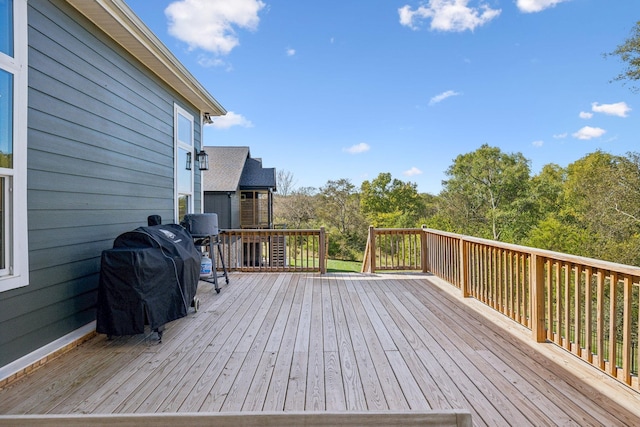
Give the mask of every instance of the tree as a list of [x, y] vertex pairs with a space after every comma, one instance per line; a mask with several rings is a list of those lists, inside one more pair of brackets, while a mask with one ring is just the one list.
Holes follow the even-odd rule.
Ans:
[[372, 182], [364, 181], [361, 186], [361, 193], [360, 206], [363, 214], [371, 226], [388, 228], [401, 227], [417, 227], [420, 218], [424, 216], [425, 206], [424, 201], [419, 194], [415, 183], [406, 182], [396, 179], [392, 179], [390, 173], [380, 173]]
[[529, 162], [521, 153], [505, 154], [500, 149], [483, 144], [477, 151], [458, 156], [445, 173], [451, 178], [443, 182], [442, 205], [456, 232], [497, 240], [518, 241], [523, 238], [523, 234], [530, 226], [530, 219], [525, 214], [530, 211], [530, 204], [527, 195], [529, 188]]
[[640, 264], [640, 250], [638, 246], [640, 238], [640, 162], [639, 155], [631, 153], [626, 157], [613, 155], [600, 151], [596, 151], [569, 165], [564, 194], [563, 218], [567, 226], [585, 229], [589, 237], [578, 246], [573, 253], [590, 257], [629, 264]]
[[316, 189], [312, 187], [303, 187], [294, 191], [286, 197], [279, 195], [274, 199], [274, 214], [276, 223], [284, 223], [289, 228], [295, 229], [308, 228], [312, 227], [317, 217], [316, 212]]
[[347, 179], [329, 180], [326, 185], [319, 190], [318, 218], [328, 227], [330, 250], [330, 255], [348, 259], [356, 259], [364, 250], [367, 234], [367, 225], [360, 211], [359, 196], [354, 185]]
[[[623, 44], [618, 46], [613, 52], [608, 54], [608, 56], [617, 56], [628, 65], [624, 71], [614, 78], [614, 80], [619, 81], [628, 80], [634, 82], [640, 80], [640, 21], [637, 21], [632, 31], [630, 36]], [[631, 90], [636, 92], [640, 89], [636, 86], [631, 86]]]
[[531, 180], [529, 197], [531, 204], [531, 210], [530, 214], [532, 227], [526, 231], [526, 238], [521, 243], [529, 246], [561, 252], [571, 252], [570, 249], [579, 245], [579, 236], [570, 229], [570, 224], [562, 220], [563, 196], [567, 173], [566, 169], [552, 163], [544, 166], [538, 175], [534, 176]]
[[276, 181], [277, 189], [279, 194], [285, 197], [289, 195], [294, 189], [294, 179], [293, 175], [290, 171], [284, 170], [278, 170], [276, 176]]

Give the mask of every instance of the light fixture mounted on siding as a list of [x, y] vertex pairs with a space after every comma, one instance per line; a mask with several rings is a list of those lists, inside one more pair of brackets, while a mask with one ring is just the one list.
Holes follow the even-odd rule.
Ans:
[[197, 160], [199, 164], [199, 168], [201, 171], [210, 169], [209, 168], [209, 161], [208, 154], [203, 150], [201, 150], [197, 155]]
[[186, 169], [191, 171], [192, 167], [192, 156], [198, 164], [198, 167], [201, 171], [209, 169], [209, 161], [208, 154], [204, 150], [198, 151], [198, 149], [194, 148], [193, 156], [191, 152], [187, 152], [186, 163]]

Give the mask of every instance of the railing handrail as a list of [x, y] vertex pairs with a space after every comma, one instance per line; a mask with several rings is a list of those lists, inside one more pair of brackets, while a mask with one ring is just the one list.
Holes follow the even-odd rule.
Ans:
[[434, 234], [461, 239], [465, 241], [506, 249], [518, 252], [538, 255], [547, 258], [551, 258], [563, 261], [581, 264], [587, 264], [599, 269], [619, 272], [636, 276], [640, 276], [640, 267], [628, 265], [602, 260], [586, 257], [547, 250], [531, 247], [497, 241], [449, 232], [423, 227], [421, 230]]
[[230, 233], [251, 233], [276, 234], [316, 234], [320, 235], [321, 229], [289, 229], [285, 228], [279, 229], [253, 228], [239, 228], [237, 229], [221, 229], [219, 234]]

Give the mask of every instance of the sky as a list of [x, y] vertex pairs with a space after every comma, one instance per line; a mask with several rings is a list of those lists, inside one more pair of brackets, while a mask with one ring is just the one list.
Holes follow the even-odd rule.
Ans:
[[331, 180], [347, 179], [355, 186], [389, 172], [394, 179], [416, 183], [418, 191], [438, 195], [447, 171], [458, 155], [471, 153], [485, 143], [509, 154], [522, 153], [530, 162], [532, 176], [551, 162], [564, 167], [596, 150], [618, 155], [640, 151], [640, 94], [631, 91], [632, 84], [613, 80], [627, 67], [617, 56], [606, 56], [631, 36], [633, 27], [640, 18], [639, 0], [156, 0], [124, 0], [139, 17], [228, 112], [203, 130], [205, 146], [249, 146], [252, 157], [261, 158], [265, 167], [288, 172], [293, 178], [293, 186], [321, 188]]

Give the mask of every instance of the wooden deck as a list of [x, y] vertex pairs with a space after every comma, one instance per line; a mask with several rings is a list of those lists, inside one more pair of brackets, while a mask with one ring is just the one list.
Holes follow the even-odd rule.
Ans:
[[209, 284], [201, 281], [198, 292], [202, 303], [199, 311], [167, 325], [160, 345], [153, 334], [111, 339], [99, 335], [0, 391], [0, 414], [79, 414], [274, 411], [399, 411], [464, 409], [471, 412], [474, 426], [606, 425], [640, 425], [640, 394], [601, 373], [554, 344], [536, 344], [527, 329], [471, 298], [462, 299], [457, 290], [434, 276], [419, 274], [392, 274], [234, 273], [218, 295]]

